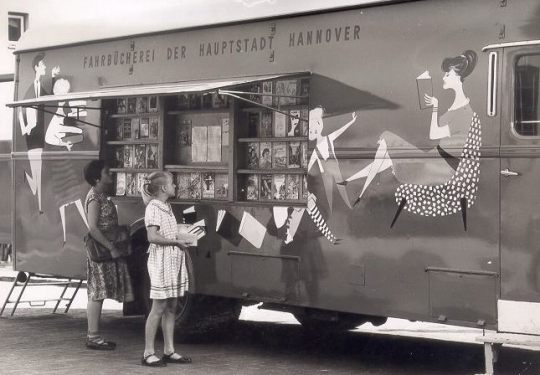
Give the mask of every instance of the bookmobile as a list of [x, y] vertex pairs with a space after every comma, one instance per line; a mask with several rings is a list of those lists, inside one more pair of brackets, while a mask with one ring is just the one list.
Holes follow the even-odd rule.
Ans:
[[12, 238], [16, 271], [85, 278], [85, 252], [82, 239], [87, 230], [82, 204], [88, 188], [81, 175], [88, 160], [106, 158], [116, 179], [114, 199], [121, 223], [130, 225], [136, 252], [130, 260], [140, 301], [124, 311], [133, 312], [146, 303], [144, 206], [137, 189], [144, 175], [158, 169], [172, 172], [178, 191], [173, 206], [177, 216], [193, 228], [205, 229], [196, 246], [188, 249], [190, 292], [178, 308], [178, 324], [190, 327], [229, 323], [238, 317], [240, 305], [263, 301], [264, 307], [292, 312], [307, 329], [347, 329], [366, 322], [381, 324], [389, 317], [485, 328], [486, 372], [492, 373], [493, 347], [534, 339], [540, 332], [539, 196], [535, 188], [540, 182], [539, 144], [540, 6], [537, 1], [431, 0], [402, 2], [391, 1], [275, 17], [80, 43], [28, 43], [17, 50], [12, 157]]

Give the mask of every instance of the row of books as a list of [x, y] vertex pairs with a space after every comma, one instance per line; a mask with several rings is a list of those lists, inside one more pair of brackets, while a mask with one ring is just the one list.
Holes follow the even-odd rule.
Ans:
[[158, 112], [158, 100], [157, 96], [144, 96], [142, 97], [136, 97], [118, 98], [116, 101], [116, 108], [115, 113], [120, 114], [130, 114], [141, 113]]
[[220, 95], [216, 93], [193, 93], [191, 94], [181, 94], [178, 96], [177, 107], [178, 110], [190, 110], [211, 109], [228, 108], [228, 101], [226, 96]]
[[149, 117], [117, 118], [115, 122], [113, 131], [108, 140], [123, 140], [142, 139], [146, 138], [151, 139], [157, 139], [159, 130], [159, 116], [151, 116]]
[[176, 199], [228, 199], [229, 188], [228, 175], [224, 173], [204, 172], [192, 172], [188, 173], [180, 172], [175, 175], [177, 189], [176, 194]]
[[117, 168], [155, 169], [157, 169], [159, 165], [158, 161], [159, 157], [158, 144], [138, 144], [136, 145], [131, 145], [115, 146], [113, 149], [113, 154], [112, 167]]
[[307, 136], [309, 131], [308, 122], [308, 109], [294, 109], [286, 112], [288, 114], [275, 111], [273, 112], [252, 112], [248, 114], [248, 137], [290, 137]]
[[305, 78], [303, 79], [294, 79], [271, 81], [256, 82], [249, 84], [246, 88], [248, 92], [257, 93], [249, 96], [249, 99], [253, 101], [264, 105], [271, 106], [291, 105], [308, 104], [308, 100], [310, 88], [310, 84], [309, 79]]
[[[177, 199], [228, 199], [228, 174], [208, 172], [203, 173], [193, 172], [191, 173], [175, 173], [176, 187], [177, 185], [176, 196]], [[115, 196], [139, 196], [145, 179], [149, 173], [130, 173], [116, 172]]]
[[249, 174], [246, 178], [245, 188], [241, 189], [245, 196], [245, 200], [292, 200], [307, 199], [308, 192], [307, 187], [307, 176], [294, 174]]
[[142, 195], [140, 193], [145, 179], [148, 174], [146, 173], [126, 173], [120, 172], [116, 173], [115, 180], [115, 196], [129, 196], [133, 197]]
[[307, 158], [307, 142], [247, 142], [246, 169], [290, 168], [307, 168], [308, 161]]

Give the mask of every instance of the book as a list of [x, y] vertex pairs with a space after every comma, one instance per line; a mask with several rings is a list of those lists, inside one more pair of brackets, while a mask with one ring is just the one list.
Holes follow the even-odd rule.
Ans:
[[189, 199], [189, 189], [191, 182], [191, 177], [190, 173], [178, 173], [176, 176], [176, 186], [177, 184], [176, 197], [178, 199]]
[[189, 224], [194, 224], [196, 221], [197, 217], [196, 213], [195, 206], [190, 206], [182, 211], [183, 218], [183, 222]]
[[274, 112], [273, 125], [273, 133], [274, 137], [284, 137], [286, 136], [287, 124], [287, 117], [285, 114], [278, 112]]
[[203, 173], [202, 176], [202, 198], [211, 199], [215, 198], [215, 174], [213, 173]]
[[124, 196], [126, 193], [126, 174], [121, 172], [116, 174], [116, 180], [115, 195], [118, 196]]
[[205, 236], [206, 232], [206, 223], [204, 219], [202, 219], [192, 224], [188, 227], [187, 228], [187, 233], [194, 235], [195, 235], [196, 239], [197, 240], [198, 240]]
[[261, 97], [258, 93], [260, 93], [261, 91], [261, 83], [259, 82], [254, 82], [250, 84], [249, 83], [247, 91], [249, 92], [256, 93], [257, 93], [257, 94], [252, 94], [248, 95], [248, 99], [252, 101], [257, 103], [261, 103]]
[[191, 158], [192, 162], [207, 162], [208, 150], [208, 126], [193, 126], [191, 130], [191, 142], [192, 140], [191, 149]]
[[243, 237], [238, 233], [240, 225], [240, 221], [233, 215], [225, 210], [221, 209], [217, 212], [216, 228], [216, 232], [224, 238], [233, 244], [237, 246]]
[[[186, 233], [184, 234], [190, 233], [190, 230], [193, 230], [193, 226], [192, 224], [188, 224], [180, 223], [181, 224], [177, 224], [177, 233], [180, 235]], [[198, 246], [198, 241], [196, 237], [195, 239], [188, 244], [188, 246]]]
[[149, 136], [149, 119], [148, 117], [144, 117], [140, 119], [140, 138], [148, 138]]
[[258, 132], [260, 124], [260, 113], [258, 112], [251, 112], [249, 113], [248, 114], [248, 132], [247, 136], [251, 138], [256, 137], [258, 136]]
[[308, 189], [308, 177], [307, 175], [303, 175], [302, 178], [302, 199], [307, 200], [309, 192]]
[[244, 211], [242, 219], [240, 223], [238, 233], [254, 246], [257, 248], [261, 248], [266, 232], [266, 228], [256, 219], [250, 214]]
[[300, 179], [300, 175], [287, 175], [286, 180], [286, 199], [291, 200], [295, 200], [299, 199], [299, 191], [301, 190]]
[[137, 194], [137, 179], [136, 174], [130, 173], [126, 173], [126, 196], [136, 196]]
[[286, 168], [287, 166], [287, 156], [286, 143], [282, 142], [273, 142], [272, 145], [272, 162], [273, 168]]
[[301, 149], [300, 142], [291, 142], [287, 144], [289, 149], [288, 156], [287, 168], [300, 168], [301, 160]]
[[187, 94], [180, 94], [178, 97], [177, 106], [179, 110], [185, 110], [189, 109], [189, 95]]
[[155, 169], [159, 168], [158, 167], [158, 156], [159, 158], [158, 151], [158, 145], [154, 144], [150, 144], [146, 146], [146, 168]]
[[148, 97], [137, 97], [136, 100], [136, 112], [139, 113], [147, 113], [148, 111]]
[[268, 169], [272, 168], [272, 154], [271, 156], [272, 147], [270, 142], [261, 142], [259, 146], [260, 150], [259, 167], [259, 168]]
[[136, 144], [138, 145], [134, 145], [134, 154], [135, 156], [134, 161], [134, 165], [133, 167], [138, 169], [142, 169], [146, 168], [146, 145], [142, 144]]
[[127, 99], [127, 112], [125, 113], [132, 114], [136, 113], [136, 98], [134, 97], [130, 97], [128, 98]]
[[133, 146], [131, 145], [124, 145], [123, 148], [124, 152], [123, 161], [123, 167], [126, 168], [133, 168], [134, 164], [134, 153]]
[[181, 123], [181, 125], [179, 129], [178, 144], [183, 147], [191, 147], [191, 126], [190, 122], [183, 122], [185, 123]]
[[247, 163], [247, 168], [250, 169], [257, 169], [259, 166], [259, 143], [255, 142], [249, 142], [251, 143], [247, 143], [247, 153], [246, 157]]
[[157, 96], [154, 95], [149, 97], [148, 107], [148, 111], [151, 112], [157, 112], [158, 110], [158, 100]]
[[272, 137], [272, 118], [273, 116], [271, 112], [262, 112], [261, 115], [259, 132], [258, 133], [259, 137]]
[[[228, 116], [221, 119], [222, 135], [222, 147], [229, 146], [230, 125], [230, 123], [228, 115], [226, 115]], [[227, 154], [223, 154], [225, 158], [228, 158]]]
[[190, 183], [188, 191], [189, 191], [189, 199], [201, 199], [201, 177], [199, 173], [193, 172], [191, 173], [190, 174]]
[[116, 102], [116, 113], [121, 114], [127, 113], [126, 112], [127, 108], [126, 98], [118, 98]]
[[159, 118], [158, 116], [151, 116], [149, 119], [149, 135], [148, 135], [150, 139], [156, 139], [158, 138]]
[[258, 200], [259, 192], [259, 190], [258, 175], [254, 174], [251, 174], [247, 176], [246, 189], [246, 199], [249, 200]]
[[300, 136], [301, 132], [300, 114], [300, 110], [292, 110], [290, 111], [289, 112], [289, 116], [287, 116], [288, 121], [287, 122], [287, 136], [291, 137], [295, 137]]
[[222, 142], [222, 129], [220, 125], [215, 126], [207, 126], [207, 153], [206, 162], [221, 162]]
[[131, 131], [132, 139], [139, 139], [140, 137], [140, 119], [137, 117], [131, 119]]
[[302, 109], [300, 112], [300, 116], [301, 136], [308, 136], [309, 132], [309, 111], [306, 109]]
[[308, 163], [307, 154], [308, 156], [307, 147], [307, 142], [301, 142], [301, 166], [302, 168], [306, 168], [308, 167]]
[[124, 119], [122, 118], [117, 118], [115, 122], [113, 127], [111, 136], [109, 137], [113, 140], [123, 140], [123, 123]]
[[286, 188], [285, 184], [286, 182], [286, 178], [284, 174], [275, 174], [277, 175], [273, 175], [273, 198], [277, 200], [284, 200], [286, 196]]
[[214, 187], [215, 197], [217, 199], [227, 199], [228, 197], [228, 175], [226, 174], [216, 174], [215, 177]]
[[122, 131], [123, 135], [123, 139], [131, 139], [132, 135], [131, 127], [132, 127], [130, 118], [124, 118], [123, 121], [123, 129]]
[[429, 108], [424, 99], [425, 95], [433, 96], [433, 88], [432, 79], [430, 75], [429, 71], [425, 71], [416, 78], [418, 95], [419, 105], [421, 110]]
[[279, 100], [278, 103], [280, 105], [292, 105], [296, 104], [296, 100], [295, 96], [297, 96], [297, 80], [281, 80], [276, 82], [276, 87], [275, 94], [278, 95]]
[[267, 175], [261, 175], [260, 180], [261, 178], [260, 185], [260, 199], [263, 200], [269, 200], [273, 199], [272, 189], [273, 183], [273, 175], [269, 174]]
[[146, 173], [137, 173], [137, 195], [142, 195], [143, 187], [144, 184], [148, 174]]
[[[272, 94], [272, 81], [266, 81], [262, 82], [262, 93], [265, 94]], [[273, 102], [273, 97], [270, 95], [262, 95], [261, 100], [262, 105], [272, 106]]]
[[[124, 146], [118, 146], [113, 148], [112, 164], [114, 168], [124, 168]], [[125, 177], [124, 175], [124, 179], [125, 181]]]

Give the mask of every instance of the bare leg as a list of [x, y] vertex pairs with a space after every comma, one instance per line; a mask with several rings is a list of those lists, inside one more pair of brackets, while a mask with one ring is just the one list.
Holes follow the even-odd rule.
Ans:
[[[165, 310], [167, 305], [167, 300], [163, 300], [153, 299], [152, 306], [150, 313], [146, 321], [145, 328], [145, 344], [144, 357], [156, 352], [154, 346], [156, 333]], [[160, 359], [156, 356], [150, 356], [147, 360], [148, 363], [156, 362]]]
[[99, 335], [99, 325], [102, 308], [103, 300], [95, 301], [89, 298], [88, 300], [87, 307], [88, 335]]
[[166, 307], [163, 315], [161, 321], [161, 325], [163, 334], [164, 342], [164, 354], [171, 354], [175, 352], [174, 345], [174, 331], [177, 302], [177, 298], [168, 298], [166, 303]]

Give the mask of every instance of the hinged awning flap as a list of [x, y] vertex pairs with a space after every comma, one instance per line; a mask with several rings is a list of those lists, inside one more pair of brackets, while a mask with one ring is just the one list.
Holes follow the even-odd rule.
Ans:
[[192, 81], [173, 83], [132, 86], [106, 87], [94, 91], [80, 92], [74, 92], [63, 95], [52, 95], [42, 96], [38, 98], [28, 99], [6, 103], [8, 107], [23, 107], [33, 106], [45, 103], [78, 100], [86, 100], [118, 97], [152, 95], [160, 95], [184, 93], [206, 92], [221, 88], [235, 86], [248, 83], [269, 80], [301, 74], [303, 73], [288, 73], [286, 74], [281, 74], [254, 76], [216, 80]]

